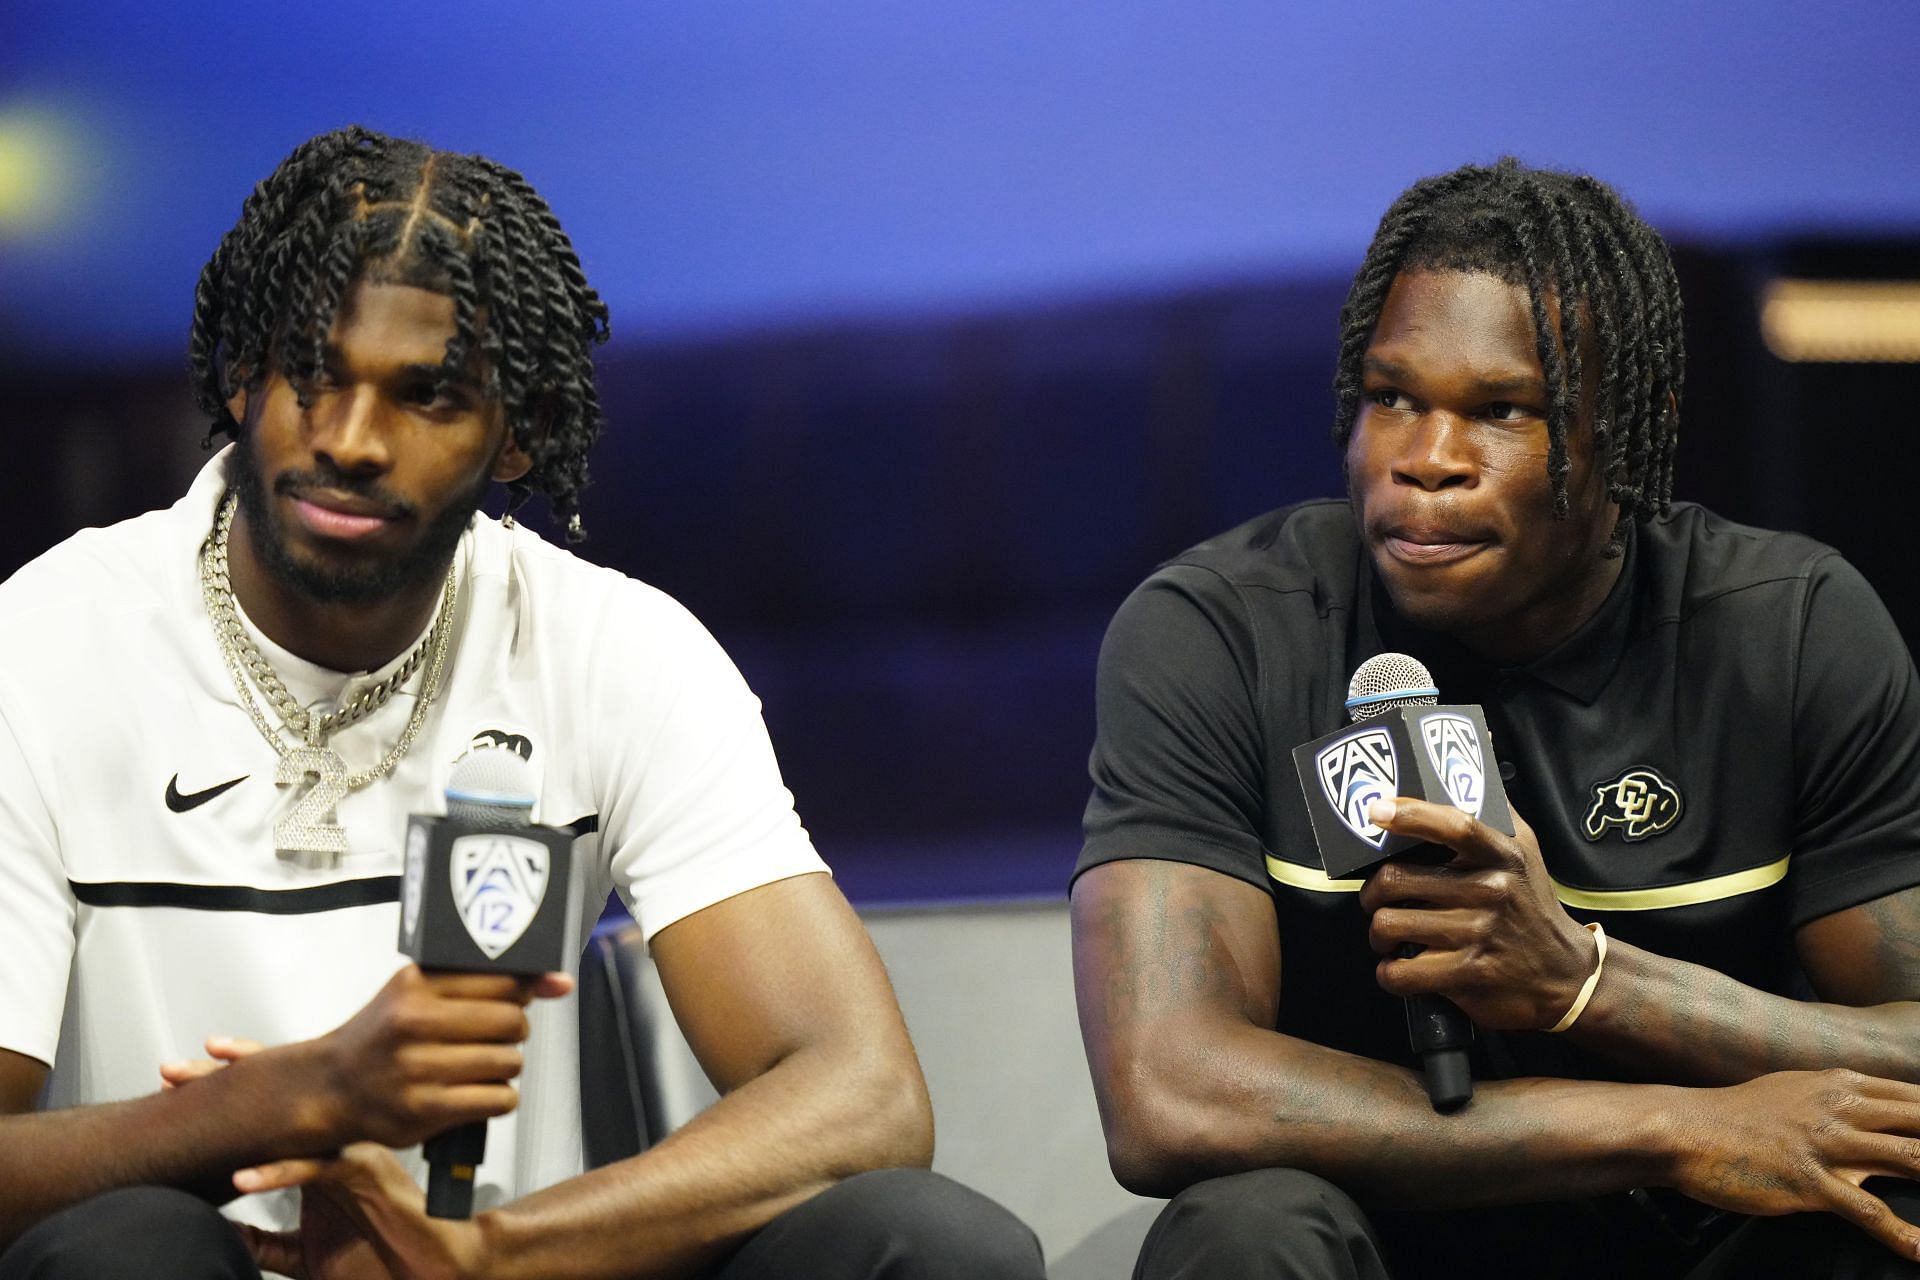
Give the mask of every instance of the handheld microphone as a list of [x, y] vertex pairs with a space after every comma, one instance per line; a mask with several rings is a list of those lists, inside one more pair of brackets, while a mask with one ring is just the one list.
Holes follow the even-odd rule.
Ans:
[[[572, 872], [572, 833], [530, 824], [535, 788], [532, 766], [510, 748], [475, 749], [455, 764], [446, 792], [447, 816], [417, 815], [409, 819], [402, 893], [400, 950], [428, 970], [508, 973], [527, 977], [569, 968], [579, 953], [579, 882]], [[436, 1218], [465, 1218], [471, 1215], [475, 1173], [485, 1154], [487, 1124], [484, 1120], [465, 1124], [429, 1139], [423, 1146], [428, 1165], [427, 1212]]]
[[[1365, 816], [1370, 801], [1404, 794], [1455, 806], [1510, 834], [1512, 822], [1497, 767], [1492, 767], [1491, 739], [1478, 706], [1439, 706], [1432, 676], [1422, 663], [1404, 654], [1387, 653], [1366, 660], [1354, 673], [1345, 705], [1353, 724], [1294, 749], [1294, 757], [1324, 868], [1329, 876], [1351, 875], [1390, 857], [1433, 851], [1427, 843], [1384, 831]], [[1453, 1003], [1439, 996], [1415, 995], [1405, 999], [1410, 1046], [1421, 1062], [1430, 1099], [1436, 1111], [1453, 1111], [1472, 1097], [1472, 1078], [1467, 1052], [1473, 1025]], [[1408, 943], [1401, 956], [1417, 955], [1418, 947]]]

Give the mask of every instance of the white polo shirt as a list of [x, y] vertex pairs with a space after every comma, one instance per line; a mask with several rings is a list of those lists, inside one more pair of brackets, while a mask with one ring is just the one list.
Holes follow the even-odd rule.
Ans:
[[[794, 813], [753, 695], [716, 641], [664, 593], [480, 516], [461, 541], [456, 629], [443, 686], [415, 744], [389, 777], [351, 793], [336, 810], [350, 849], [335, 869], [302, 869], [277, 856], [271, 831], [290, 797], [273, 783], [277, 758], [240, 703], [203, 605], [196, 560], [225, 484], [222, 453], [173, 507], [67, 539], [0, 587], [0, 1046], [52, 1064], [48, 1106], [115, 1101], [155, 1091], [160, 1061], [199, 1056], [209, 1033], [249, 1037], [271, 1045], [316, 1037], [350, 1018], [406, 960], [396, 950], [401, 849], [409, 813], [442, 813], [450, 766], [476, 744], [526, 754], [540, 783], [535, 821], [590, 832], [576, 844], [584, 876], [582, 937], [611, 887], [619, 891], [646, 934], [751, 887], [825, 869]], [[497, 1204], [581, 1171], [577, 1017], [572, 998], [535, 1005], [517, 1113], [492, 1122], [475, 1205]], [[397, 741], [415, 705], [418, 674], [378, 712], [330, 739], [352, 772], [371, 766]], [[332, 706], [387, 671], [341, 676], [295, 657], [253, 633], [296, 698]], [[237, 1202], [235, 1217], [290, 1227], [294, 1200], [289, 1193]]]

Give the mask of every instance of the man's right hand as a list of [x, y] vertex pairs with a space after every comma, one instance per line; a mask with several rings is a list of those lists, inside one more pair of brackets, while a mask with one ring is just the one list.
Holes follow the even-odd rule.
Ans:
[[306, 1045], [319, 1074], [309, 1114], [319, 1146], [330, 1151], [362, 1139], [401, 1149], [458, 1125], [509, 1113], [518, 1103], [512, 1082], [522, 1070], [520, 1047], [529, 1030], [525, 1007], [532, 999], [562, 996], [572, 989], [572, 980], [562, 973], [525, 978], [497, 974], [453, 973], [428, 974], [408, 964], [360, 1011], [339, 1028]]
[[1743, 1214], [1769, 1216], [1811, 1211], [1827, 1211], [1853, 1223], [1905, 1258], [1920, 1259], [1920, 1227], [1909, 1224], [1860, 1184], [1876, 1175], [1920, 1180], [1920, 1086], [1862, 1075], [1848, 1069], [1772, 1073], [1735, 1086], [1697, 1092], [1692, 1123], [1672, 1180], [1676, 1189], [1709, 1205]]

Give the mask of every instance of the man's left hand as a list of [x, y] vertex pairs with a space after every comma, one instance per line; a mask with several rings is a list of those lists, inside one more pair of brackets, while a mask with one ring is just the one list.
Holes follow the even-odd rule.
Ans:
[[234, 1224], [255, 1262], [263, 1270], [303, 1280], [394, 1280], [372, 1242], [360, 1234], [354, 1220], [328, 1197], [317, 1194], [303, 1194], [298, 1229], [288, 1232], [275, 1232], [243, 1224]]
[[260, 1266], [306, 1280], [467, 1280], [480, 1274], [482, 1240], [471, 1222], [434, 1219], [425, 1214], [424, 1194], [387, 1147], [357, 1142], [330, 1160], [288, 1160], [238, 1172], [233, 1179], [237, 1188], [250, 1193], [298, 1186], [302, 1191], [301, 1224], [295, 1233], [244, 1231], [249, 1246]]
[[[1516, 835], [1508, 836], [1455, 808], [1404, 797], [1372, 805], [1368, 816], [1392, 833], [1426, 841], [1452, 852], [1451, 859], [1435, 866], [1390, 859], [1369, 876], [1360, 894], [1360, 905], [1371, 914], [1370, 945], [1383, 958], [1376, 969], [1379, 986], [1395, 995], [1436, 994], [1449, 998], [1480, 1027], [1492, 1030], [1546, 1029], [1567, 1013], [1596, 964], [1596, 943], [1590, 932], [1567, 915], [1555, 895], [1532, 829], [1515, 813]], [[1400, 955], [1407, 943], [1424, 948], [1417, 955]]]
[[205, 1050], [209, 1056], [204, 1059], [189, 1059], [164, 1062], [159, 1067], [163, 1090], [170, 1090], [212, 1074], [230, 1064], [261, 1051], [264, 1045], [249, 1039], [211, 1035], [205, 1042]]

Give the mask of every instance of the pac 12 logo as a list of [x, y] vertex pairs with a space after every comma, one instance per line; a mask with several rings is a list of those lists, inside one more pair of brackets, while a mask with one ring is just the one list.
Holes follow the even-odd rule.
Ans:
[[462, 836], [451, 844], [449, 870], [453, 895], [468, 934], [489, 958], [495, 959], [517, 942], [538, 914], [549, 879], [549, 850], [540, 842], [504, 832]]
[[1391, 737], [1385, 730], [1376, 728], [1356, 732], [1325, 747], [1315, 757], [1316, 769], [1328, 802], [1344, 824], [1358, 836], [1376, 848], [1383, 846], [1387, 832], [1367, 818], [1367, 805], [1375, 799], [1390, 798], [1397, 794], [1397, 766]]
[[1428, 758], [1450, 801], [1457, 808], [1476, 818], [1480, 816], [1486, 791], [1484, 756], [1476, 726], [1469, 717], [1451, 712], [1440, 712], [1421, 717], [1419, 724]]

